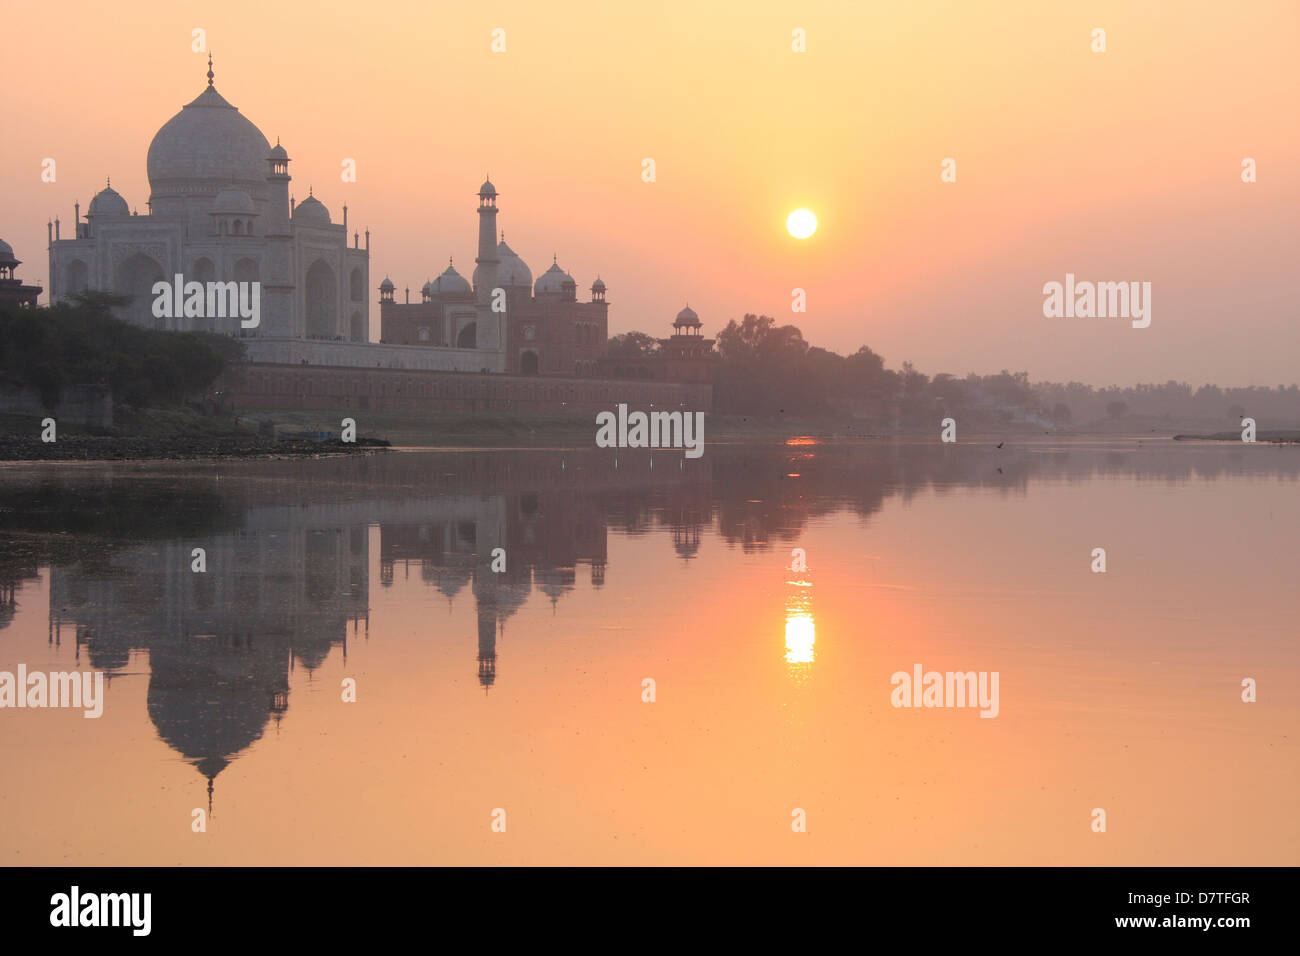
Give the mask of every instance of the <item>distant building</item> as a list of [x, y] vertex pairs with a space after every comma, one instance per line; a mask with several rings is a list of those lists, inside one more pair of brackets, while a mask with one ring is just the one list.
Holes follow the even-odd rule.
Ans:
[[687, 305], [677, 316], [673, 324], [674, 333], [669, 337], [659, 340], [659, 353], [646, 356], [606, 356], [598, 364], [598, 373], [605, 378], [628, 379], [642, 379], [663, 382], [711, 384], [719, 355], [714, 349], [714, 340], [702, 337], [702, 324], [697, 314]]
[[41, 286], [25, 285], [16, 275], [16, 270], [21, 261], [16, 259], [12, 247], [6, 242], [0, 239], [0, 307], [11, 306], [34, 306], [42, 290]]
[[[506, 317], [505, 373], [593, 377], [608, 340], [608, 310], [605, 284], [599, 277], [592, 284], [590, 302], [577, 302], [575, 279], [555, 263], [533, 283], [531, 271], [524, 261], [506, 244], [504, 234], [496, 245], [497, 275], [493, 288], [500, 288]], [[485, 287], [482, 257], [473, 273], [473, 287], [452, 266], [420, 289], [420, 303], [397, 303], [391, 279], [380, 285], [381, 338], [384, 343], [435, 346], [474, 347], [473, 306], [484, 291], [491, 302], [491, 289]]]

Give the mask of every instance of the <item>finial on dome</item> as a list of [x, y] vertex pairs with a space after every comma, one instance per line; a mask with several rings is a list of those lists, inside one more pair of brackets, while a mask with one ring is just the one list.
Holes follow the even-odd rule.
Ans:
[[209, 50], [207, 80], [209, 89], [213, 87], [214, 74], [213, 69], [212, 53]]
[[111, 176], [106, 176], [106, 188], [111, 188]]
[[500, 241], [504, 243], [504, 230], [501, 230]]
[[454, 260], [452, 256], [449, 256], [449, 268], [455, 267], [454, 266]]
[[312, 187], [310, 184], [309, 186], [309, 197], [310, 199], [313, 195], [312, 191]]
[[557, 265], [558, 264], [557, 259], [557, 254], [553, 253], [553, 265]]

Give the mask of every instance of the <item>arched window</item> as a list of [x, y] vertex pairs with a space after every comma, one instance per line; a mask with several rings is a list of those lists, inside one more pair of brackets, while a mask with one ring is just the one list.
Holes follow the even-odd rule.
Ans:
[[69, 265], [67, 271], [67, 285], [69, 293], [78, 293], [86, 291], [88, 286], [88, 268], [82, 260], [73, 260]]

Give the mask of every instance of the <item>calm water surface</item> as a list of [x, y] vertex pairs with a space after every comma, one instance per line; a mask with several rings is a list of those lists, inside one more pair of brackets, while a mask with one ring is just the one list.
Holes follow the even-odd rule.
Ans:
[[[0, 862], [26, 864], [551, 863], [1300, 864], [1296, 809], [1300, 674], [1296, 602], [1300, 541], [1300, 448], [1138, 441], [1044, 442], [710, 447], [699, 461], [672, 454], [536, 451], [400, 452], [366, 459], [182, 464], [0, 465], [0, 671], [102, 670], [107, 676], [103, 717], [94, 721], [73, 710], [0, 709]], [[927, 669], [1000, 673], [999, 712], [891, 707], [892, 673]], [[206, 834], [191, 832], [192, 811], [212, 807]], [[1242, 679], [1257, 681], [1258, 703], [1242, 703]], [[1107, 573], [1090, 571], [1096, 547], [1107, 549]], [[207, 573], [190, 571], [195, 547], [206, 549]], [[1091, 831], [1093, 808], [1106, 809], [1107, 832]], [[806, 811], [807, 833], [791, 832], [794, 809]], [[506, 833], [491, 832], [493, 809], [505, 810]], [[344, 679], [356, 680], [356, 703], [341, 700]], [[495, 548], [505, 549], [505, 573], [490, 570]]]

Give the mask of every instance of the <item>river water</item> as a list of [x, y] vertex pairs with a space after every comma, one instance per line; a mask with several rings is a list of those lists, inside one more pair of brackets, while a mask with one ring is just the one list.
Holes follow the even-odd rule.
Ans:
[[[72, 707], [0, 709], [0, 862], [7, 864], [668, 864], [1296, 864], [1300, 859], [1297, 814], [1300, 660], [1295, 599], [1300, 552], [1300, 447], [1126, 440], [1032, 442], [710, 445], [698, 461], [670, 451], [397, 451], [372, 457], [199, 463], [0, 465], [0, 672], [102, 672], [102, 717]], [[900, 706], [897, 677], [917, 673], [996, 675], [996, 705]]]

